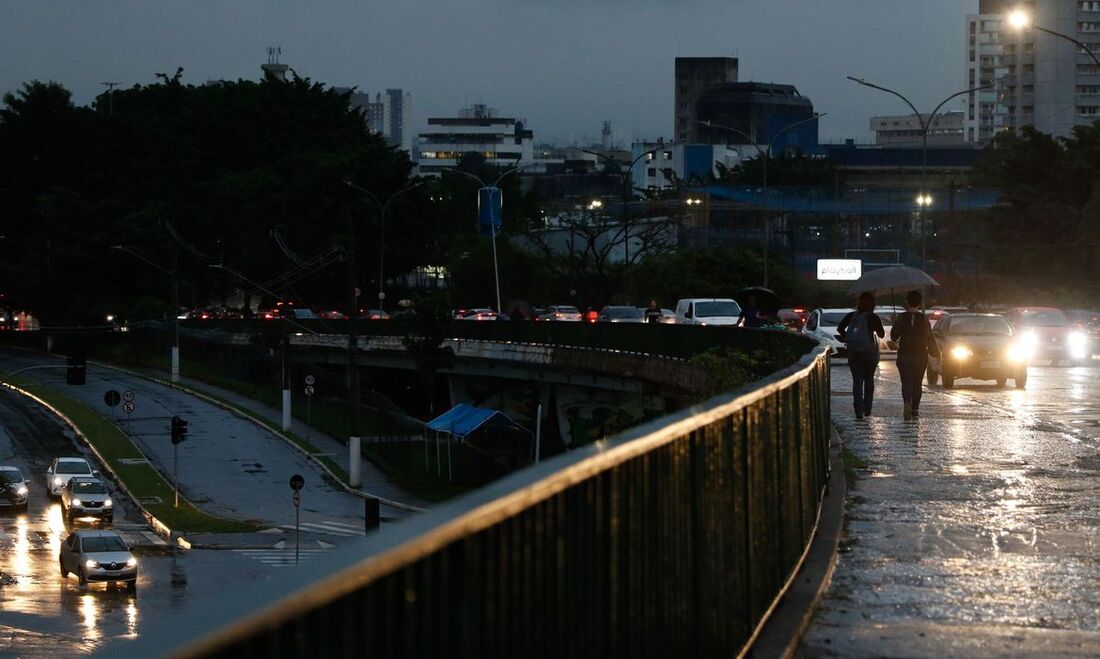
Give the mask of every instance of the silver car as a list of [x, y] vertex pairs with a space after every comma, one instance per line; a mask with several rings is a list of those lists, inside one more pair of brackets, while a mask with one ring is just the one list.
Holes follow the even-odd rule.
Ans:
[[0, 466], [0, 508], [9, 508], [25, 512], [28, 506], [29, 482], [25, 480], [20, 470], [13, 466]]
[[76, 575], [81, 586], [85, 586], [90, 582], [111, 582], [124, 583], [130, 592], [135, 592], [138, 573], [138, 562], [118, 532], [102, 530], [75, 530], [61, 544], [59, 556], [59, 565], [62, 578], [67, 578], [70, 573]]
[[86, 459], [79, 457], [61, 457], [54, 460], [46, 473], [46, 482], [47, 490], [50, 496], [58, 496], [62, 488], [69, 479], [78, 476], [93, 476], [95, 473]]
[[104, 522], [113, 522], [114, 504], [104, 483], [97, 478], [82, 476], [77, 476], [70, 479], [61, 489], [61, 504], [66, 520], [71, 522], [74, 518], [92, 516], [100, 518]]

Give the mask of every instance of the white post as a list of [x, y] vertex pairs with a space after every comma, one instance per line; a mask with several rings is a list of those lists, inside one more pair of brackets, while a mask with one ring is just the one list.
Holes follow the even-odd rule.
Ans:
[[361, 487], [361, 464], [360, 437], [352, 435], [349, 439], [349, 479], [351, 487]]
[[291, 391], [285, 388], [282, 392], [282, 431], [291, 431], [292, 416], [291, 399]]
[[180, 380], [180, 362], [179, 347], [174, 345], [171, 349], [171, 383], [178, 384]]
[[535, 454], [534, 461], [538, 465], [540, 458], [541, 421], [542, 415], [542, 405], [541, 403], [537, 406], [536, 419], [535, 439], [534, 452]]

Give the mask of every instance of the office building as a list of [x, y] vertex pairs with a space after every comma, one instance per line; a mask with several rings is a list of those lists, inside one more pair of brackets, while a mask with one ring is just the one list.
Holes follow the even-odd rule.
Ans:
[[[875, 136], [874, 143], [881, 146], [907, 146], [920, 147], [923, 143], [923, 122], [926, 115], [911, 115], [881, 116], [871, 117], [870, 127]], [[959, 145], [966, 143], [964, 128], [966, 113], [960, 111], [956, 112], [938, 113], [930, 122], [927, 139], [927, 145], [932, 146]]]
[[1069, 36], [1100, 55], [1100, 0], [1046, 0], [1042, 2], [1024, 2], [1004, 0], [980, 0], [978, 14], [967, 15], [966, 88], [988, 85], [993, 87], [967, 96], [966, 140], [985, 144], [1001, 131], [1026, 126], [1057, 136], [1069, 136], [1075, 126], [1090, 124], [1100, 117], [1100, 70], [1086, 52], [1067, 40], [1032, 29], [1018, 30], [1007, 24], [1007, 14], [1018, 7], [1031, 12], [1033, 24]]
[[[818, 121], [808, 121], [814, 117], [813, 104], [792, 85], [754, 82], [738, 82], [711, 86], [699, 95], [695, 105], [695, 116], [698, 124], [695, 133], [695, 143], [710, 144], [756, 144], [767, 150], [799, 149], [805, 152], [814, 151], [818, 142]], [[790, 126], [802, 121], [807, 121], [794, 128]]]
[[412, 135], [408, 128], [411, 123], [410, 115], [411, 109], [411, 95], [399, 89], [387, 89], [384, 95], [377, 92], [372, 100], [370, 93], [358, 92], [354, 88], [342, 87], [334, 87], [335, 92], [349, 94], [349, 106], [357, 110], [363, 115], [369, 129], [373, 132], [383, 136], [387, 144], [412, 153]]
[[533, 132], [525, 128], [524, 122], [520, 119], [499, 116], [495, 110], [483, 104], [476, 104], [459, 112], [457, 117], [429, 117], [427, 130], [418, 136], [419, 173], [426, 175], [437, 175], [445, 170], [454, 168], [465, 154], [472, 152], [480, 153], [490, 166], [509, 167], [533, 161], [534, 151]]
[[700, 142], [697, 136], [698, 118], [696, 111], [696, 104], [702, 94], [716, 85], [738, 82], [738, 59], [721, 57], [676, 57], [675, 62], [675, 92], [674, 96], [675, 110], [674, 137], [677, 142]]

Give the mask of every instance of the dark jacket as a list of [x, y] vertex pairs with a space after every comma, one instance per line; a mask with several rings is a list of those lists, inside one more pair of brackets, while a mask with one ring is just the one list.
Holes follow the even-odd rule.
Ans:
[[891, 339], [898, 342], [898, 359], [924, 360], [929, 355], [936, 358], [940, 356], [938, 346], [934, 338], [929, 320], [923, 313], [906, 311], [898, 316], [891, 330]]
[[[880, 318], [873, 312], [865, 312], [867, 316], [866, 321], [869, 330], [881, 338], [885, 338], [885, 330]], [[849, 325], [854, 314], [859, 312], [851, 312], [844, 317], [837, 326], [837, 333], [842, 341], [846, 341], [846, 332]]]

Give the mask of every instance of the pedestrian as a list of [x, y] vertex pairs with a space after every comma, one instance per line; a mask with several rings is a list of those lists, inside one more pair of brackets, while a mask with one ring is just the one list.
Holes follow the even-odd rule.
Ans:
[[874, 393], [874, 375], [879, 363], [879, 338], [885, 338], [885, 332], [881, 319], [874, 313], [875, 299], [872, 293], [863, 291], [858, 298], [856, 311], [847, 314], [839, 323], [837, 329], [838, 338], [846, 344], [848, 362], [853, 382], [853, 401], [856, 419], [861, 419], [871, 415]]
[[940, 357], [938, 346], [933, 336], [929, 320], [921, 310], [922, 294], [918, 291], [910, 291], [906, 296], [906, 311], [898, 316], [891, 330], [891, 340], [897, 342], [898, 346], [897, 366], [901, 381], [904, 407], [903, 418], [908, 421], [919, 417], [919, 407], [922, 395], [922, 383], [930, 355], [936, 358]]
[[650, 300], [649, 304], [644, 313], [646, 323], [660, 323], [662, 317], [662, 313], [661, 309], [658, 305], [656, 300]]
[[742, 326], [748, 328], [760, 328], [763, 324], [756, 294], [749, 294], [745, 307], [742, 310], [737, 322], [737, 326]]

